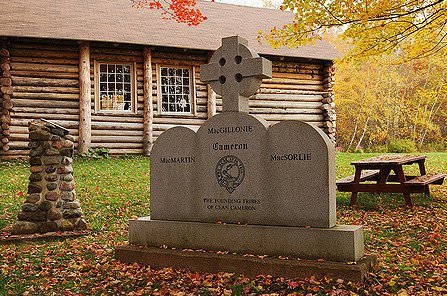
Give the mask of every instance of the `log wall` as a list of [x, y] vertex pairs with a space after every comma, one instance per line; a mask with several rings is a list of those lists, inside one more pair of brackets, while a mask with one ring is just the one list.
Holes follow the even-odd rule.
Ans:
[[[92, 113], [91, 120], [91, 148], [97, 148], [104, 147], [108, 148], [111, 154], [129, 154], [136, 153], [141, 154], [143, 151], [143, 106], [144, 102], [143, 91], [143, 48], [140, 46], [135, 46], [127, 45], [115, 46], [105, 43], [91, 43], [90, 48], [91, 70], [91, 83], [92, 87], [91, 92]], [[136, 96], [137, 108], [135, 113], [108, 113], [99, 111], [95, 111], [95, 86], [94, 61], [109, 63], [120, 62], [125, 62], [131, 64], [135, 67], [136, 78]]]
[[0, 41], [0, 156], [10, 150], [9, 140], [11, 133], [10, 128], [11, 120], [10, 113], [13, 107], [12, 102], [12, 83], [10, 71], [10, 53], [8, 49], [8, 39], [3, 37]]
[[269, 122], [273, 124], [283, 120], [300, 120], [312, 123], [320, 127], [323, 126], [324, 117], [321, 110], [323, 96], [326, 92], [323, 86], [323, 68], [321, 64], [314, 62], [278, 61], [270, 57], [273, 61], [273, 70], [271, 79], [264, 79], [260, 88], [255, 95], [250, 98], [249, 107], [249, 113], [261, 116]]
[[333, 90], [333, 86], [335, 82], [335, 69], [333, 63], [329, 62], [324, 65], [323, 70], [323, 87], [325, 91], [322, 102], [323, 103], [322, 108], [324, 119], [323, 126], [325, 131], [335, 144], [336, 139], [335, 135], [336, 127], [336, 119], [335, 104]]
[[11, 72], [13, 89], [13, 108], [10, 113], [11, 117], [10, 151], [6, 152], [3, 158], [12, 158], [16, 156], [24, 156], [28, 154], [28, 122], [33, 119], [43, 118], [54, 121], [68, 128], [71, 134], [77, 137], [78, 132], [79, 104], [78, 71], [78, 44], [74, 41], [64, 41], [11, 38], [9, 43]]
[[195, 91], [195, 99], [193, 103], [195, 104], [195, 114], [191, 115], [185, 115], [181, 116], [175, 115], [161, 115], [158, 109], [157, 101], [158, 102], [157, 93], [158, 95], [157, 83], [158, 79], [155, 67], [153, 69], [153, 79], [154, 83], [153, 88], [153, 103], [154, 109], [153, 132], [154, 139], [160, 135], [164, 131], [174, 126], [185, 126], [193, 129], [197, 129], [205, 122], [208, 117], [207, 110], [207, 99], [208, 95], [207, 90], [207, 85], [200, 81], [200, 65], [208, 62], [206, 52], [194, 51], [186, 53], [188, 54], [171, 51], [169, 49], [159, 50], [154, 49], [152, 52], [152, 64], [167, 65], [167, 66], [171, 65], [192, 66], [192, 75], [194, 75], [193, 87]]
[[[31, 119], [42, 118], [48, 119], [68, 128], [77, 141], [79, 122], [79, 57], [80, 47], [77, 41], [68, 41], [37, 39], [10, 38], [8, 42], [1, 43], [3, 49], [8, 49], [2, 52], [4, 56], [2, 64], [10, 62], [10, 66], [2, 66], [2, 84], [6, 83], [0, 90], [6, 92], [6, 102], [13, 95], [11, 104], [5, 106], [5, 94], [0, 93], [3, 107], [1, 121], [2, 159], [28, 155], [28, 123]], [[143, 46], [92, 42], [90, 46], [91, 112], [91, 148], [108, 147], [111, 154], [143, 154], [144, 112], [144, 56], [148, 51]], [[335, 141], [335, 115], [332, 90], [333, 78], [333, 63], [318, 61], [290, 60], [267, 56], [273, 63], [273, 78], [264, 80], [258, 92], [249, 99], [250, 113], [264, 118], [271, 123], [289, 119], [300, 120], [310, 122], [322, 128]], [[218, 95], [214, 104], [208, 104], [208, 99], [215, 96], [205, 84], [200, 81], [200, 65], [206, 63], [210, 55], [206, 51], [153, 47], [150, 50], [151, 58], [153, 118], [152, 133], [154, 141], [164, 131], [174, 126], [183, 126], [197, 129], [213, 112], [207, 111], [210, 105], [219, 113], [222, 109], [222, 100]], [[130, 63], [135, 67], [136, 109], [134, 113], [111, 113], [96, 111], [95, 104], [95, 62]], [[191, 115], [172, 115], [160, 114], [158, 108], [158, 75], [157, 71], [159, 66], [189, 66], [195, 78], [193, 84], [195, 94], [193, 102], [195, 113]], [[11, 87], [8, 80], [3, 79], [4, 74], [11, 76]]]

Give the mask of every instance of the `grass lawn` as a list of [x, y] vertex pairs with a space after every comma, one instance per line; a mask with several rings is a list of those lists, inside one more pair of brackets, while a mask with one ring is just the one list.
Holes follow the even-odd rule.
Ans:
[[[447, 185], [431, 187], [432, 198], [416, 194], [412, 195], [415, 206], [411, 209], [404, 207], [403, 196], [395, 194], [376, 195], [360, 193], [356, 207], [348, 207], [350, 194], [337, 192], [338, 224], [362, 224], [366, 231], [365, 235], [366, 251], [377, 256], [377, 262], [367, 282], [363, 285], [344, 282], [340, 280], [288, 279], [265, 276], [251, 278], [229, 273], [210, 274], [196, 273], [170, 269], [154, 270], [145, 266], [120, 264], [113, 259], [115, 246], [125, 243], [127, 239], [127, 219], [149, 214], [149, 159], [141, 157], [123, 157], [102, 160], [76, 159], [74, 163], [77, 194], [92, 229], [92, 235], [61, 241], [38, 242], [18, 244], [0, 244], [0, 295], [254, 295], [292, 295], [305, 294], [318, 295], [331, 294], [350, 295], [354, 293], [365, 295], [377, 294], [422, 295], [447, 294]], [[6, 236], [25, 198], [28, 174], [28, 163], [14, 161], [0, 163], [0, 236]], [[337, 179], [354, 173], [350, 161], [369, 157], [375, 154], [356, 154], [338, 153], [337, 158]], [[447, 172], [447, 153], [425, 153], [428, 157], [426, 164], [428, 172]], [[417, 166], [409, 167], [416, 172]]]

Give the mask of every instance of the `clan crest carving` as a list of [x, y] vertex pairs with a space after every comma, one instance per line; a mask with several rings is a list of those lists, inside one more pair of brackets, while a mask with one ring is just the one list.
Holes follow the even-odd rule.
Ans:
[[241, 184], [244, 179], [245, 175], [245, 168], [241, 160], [235, 156], [231, 155], [227, 155], [219, 159], [219, 160], [216, 166], [216, 177], [219, 185], [227, 190], [230, 194]]

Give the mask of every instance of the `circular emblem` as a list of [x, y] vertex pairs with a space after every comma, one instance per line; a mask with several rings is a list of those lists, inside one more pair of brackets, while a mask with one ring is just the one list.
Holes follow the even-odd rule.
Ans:
[[237, 187], [241, 184], [244, 178], [245, 174], [245, 169], [243, 164], [241, 160], [235, 156], [231, 155], [228, 155], [221, 158], [218, 162], [216, 168], [216, 177], [219, 185], [224, 188], [231, 194], [235, 189]]

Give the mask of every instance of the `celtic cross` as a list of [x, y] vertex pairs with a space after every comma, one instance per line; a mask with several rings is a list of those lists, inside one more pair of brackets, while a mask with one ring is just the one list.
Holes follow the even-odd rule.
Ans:
[[248, 48], [248, 41], [238, 36], [227, 37], [222, 39], [222, 46], [218, 48], [212, 56], [209, 64], [201, 65], [200, 69], [202, 82], [208, 82], [216, 93], [222, 96], [223, 103], [223, 111], [248, 112], [248, 97], [256, 93], [261, 84], [263, 78], [271, 78], [272, 72], [272, 66], [271, 61], [261, 57], [255, 52]]

